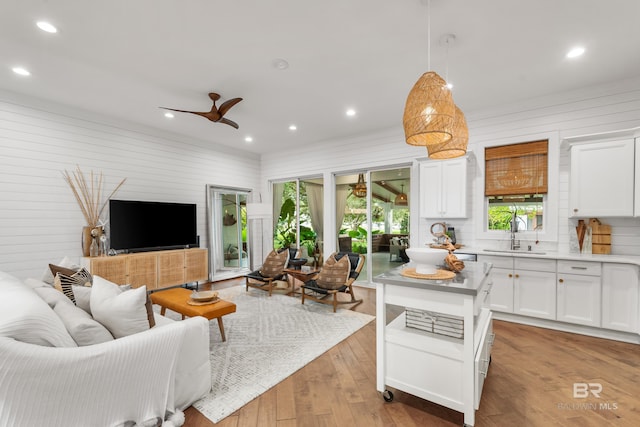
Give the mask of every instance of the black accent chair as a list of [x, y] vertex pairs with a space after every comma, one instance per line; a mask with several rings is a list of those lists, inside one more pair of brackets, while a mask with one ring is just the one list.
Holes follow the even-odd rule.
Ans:
[[282, 248], [277, 250], [278, 255], [285, 250], [289, 251], [288, 257], [280, 273], [270, 276], [263, 274], [260, 269], [252, 272], [244, 276], [245, 277], [246, 291], [248, 291], [249, 287], [268, 291], [270, 297], [272, 294], [273, 287], [273, 282], [279, 280], [287, 280], [287, 275], [283, 270], [286, 268], [291, 268], [288, 261], [298, 259], [295, 257], [299, 256], [299, 250], [295, 248]]
[[[356, 299], [353, 290], [353, 284], [359, 275], [365, 263], [365, 256], [361, 254], [350, 252], [339, 252], [329, 255], [339, 261], [344, 256], [348, 256], [350, 261], [351, 268], [347, 279], [345, 283], [337, 289], [327, 289], [319, 285], [316, 280], [317, 276], [306, 282], [301, 287], [301, 296], [302, 304], [304, 304], [305, 299], [309, 299], [321, 303], [333, 306], [333, 312], [336, 312], [337, 305], [344, 304], [354, 304], [352, 308], [363, 302], [363, 299]], [[340, 293], [346, 293], [350, 295], [350, 300], [340, 301], [337, 296]]]

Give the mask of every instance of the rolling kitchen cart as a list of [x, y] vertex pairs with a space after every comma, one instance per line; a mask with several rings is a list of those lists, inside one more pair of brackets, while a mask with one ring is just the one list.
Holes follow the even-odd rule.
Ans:
[[[492, 331], [492, 317], [489, 308], [490, 292], [492, 284], [490, 274], [491, 264], [471, 262], [450, 281], [411, 278], [403, 276], [401, 267], [382, 274], [376, 277], [377, 351], [377, 389], [388, 403], [393, 400], [393, 393], [385, 387], [392, 387], [463, 413], [465, 426], [473, 426], [475, 422], [475, 411], [479, 406], [484, 380], [487, 374], [494, 335]], [[405, 311], [387, 325], [386, 304], [404, 307]]]

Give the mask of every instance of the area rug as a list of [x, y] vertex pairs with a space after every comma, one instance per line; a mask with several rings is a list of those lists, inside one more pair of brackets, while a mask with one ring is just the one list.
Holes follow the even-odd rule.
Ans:
[[330, 306], [309, 301], [302, 305], [299, 297], [274, 294], [269, 298], [268, 292], [250, 289], [247, 293], [243, 285], [218, 291], [220, 298], [236, 303], [237, 312], [222, 317], [227, 341], [222, 343], [216, 321], [211, 322], [211, 343], [212, 391], [204, 398], [194, 403], [194, 407], [212, 421], [216, 423], [280, 382], [373, 320], [372, 316], [340, 308], [335, 314]]

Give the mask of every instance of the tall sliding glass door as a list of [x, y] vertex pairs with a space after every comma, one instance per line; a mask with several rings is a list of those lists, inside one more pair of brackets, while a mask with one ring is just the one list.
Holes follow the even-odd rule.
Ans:
[[397, 266], [405, 260], [404, 250], [408, 246], [409, 236], [409, 219], [410, 167], [368, 171], [364, 170], [336, 176], [336, 224], [338, 246], [337, 250], [361, 253], [366, 255], [366, 264], [357, 280], [361, 282], [371, 282], [374, 276]]
[[249, 257], [250, 251], [248, 246], [249, 242], [247, 238], [249, 234], [246, 211], [246, 205], [249, 192], [242, 190], [208, 186], [209, 228], [209, 246], [212, 280], [219, 280], [240, 275], [249, 272], [250, 261]]
[[274, 248], [292, 247], [299, 248], [301, 252], [300, 257], [309, 259], [309, 264], [321, 262], [323, 235], [323, 221], [324, 191], [322, 178], [307, 178], [281, 182], [273, 183], [274, 235], [273, 234]]

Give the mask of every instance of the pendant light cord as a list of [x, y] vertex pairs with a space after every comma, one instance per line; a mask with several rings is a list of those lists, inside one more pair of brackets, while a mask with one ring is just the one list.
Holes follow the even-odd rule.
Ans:
[[430, 26], [431, 18], [430, 8], [431, 0], [427, 0], [427, 11], [428, 15], [427, 24], [428, 38], [427, 36], [428, 42], [427, 59], [428, 63], [427, 70], [431, 72], [431, 57], [430, 53], [431, 41], [431, 30]]

